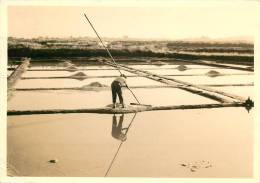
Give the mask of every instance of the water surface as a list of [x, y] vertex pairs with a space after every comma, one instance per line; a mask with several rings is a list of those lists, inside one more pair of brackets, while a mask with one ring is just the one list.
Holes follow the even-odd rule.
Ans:
[[[69, 109], [92, 108], [101, 108], [106, 106], [112, 103], [112, 96], [110, 90], [104, 91], [93, 91], [57, 90], [51, 90], [47, 91], [17, 91], [13, 93], [13, 97], [8, 103], [8, 110], [24, 110], [63, 109]], [[133, 89], [134, 93], [141, 103], [156, 106], [178, 105], [201, 104], [214, 103], [218, 103], [210, 99], [193, 94], [189, 92], [174, 88], [160, 88], [158, 89]], [[130, 92], [126, 89], [123, 90], [124, 101], [127, 105], [133, 102], [136, 103], [135, 99]]]
[[184, 71], [180, 71], [176, 69], [171, 69], [163, 70], [165, 69], [157, 70], [147, 70], [147, 71], [155, 73], [161, 75], [184, 75], [201, 74], [205, 74], [205, 75], [210, 71], [216, 71], [220, 73], [221, 74], [253, 74], [252, 72], [236, 70], [234, 69], [215, 69], [206, 68], [202, 69], [188, 69]]
[[[219, 178], [249, 178], [253, 176], [253, 110], [249, 113], [242, 107], [236, 108], [202, 109], [143, 112], [137, 114], [114, 162], [107, 176], [114, 177], [153, 177], [194, 178], [198, 177]], [[109, 114], [53, 114], [51, 115], [38, 115], [8, 116], [7, 137], [8, 162], [16, 171], [16, 175], [27, 176], [64, 176], [103, 177], [107, 171], [110, 164], [121, 142], [119, 138], [112, 131], [115, 118]], [[112, 102], [111, 91], [53, 90], [39, 91], [14, 91], [13, 96], [8, 103], [8, 110], [74, 109], [104, 107]], [[182, 105], [218, 103], [210, 99], [175, 88], [168, 88], [146, 89], [132, 89], [141, 103], [155, 106], [162, 105]], [[97, 81], [109, 87], [114, 78], [93, 78], [84, 80], [68, 79], [45, 79], [19, 80], [15, 88], [52, 88], [81, 87]], [[160, 74], [203, 74], [213, 69], [223, 73], [247, 73], [247, 72], [229, 69], [217, 69], [213, 67], [198, 65], [187, 65], [188, 70], [181, 72], [176, 69], [177, 65], [171, 64], [162, 66], [148, 65], [131, 65], [131, 67], [151, 69], [151, 71]], [[222, 76], [213, 78], [206, 76], [180, 76], [172, 78], [196, 84], [245, 84], [254, 82], [253, 75], [238, 75], [234, 76]], [[68, 76], [78, 72], [56, 71], [29, 71], [24, 73], [24, 77]], [[216, 89], [241, 96], [253, 96], [253, 86], [242, 87], [213, 87]], [[135, 77], [127, 78], [128, 86], [147, 86], [151, 85], [164, 86], [162, 83], [142, 77]], [[209, 162], [212, 166], [208, 168], [199, 168], [193, 171], [181, 165], [202, 161]], [[86, 74], [94, 76], [118, 74], [116, 70], [93, 70], [89, 71], [81, 71]], [[32, 65], [31, 69], [46, 69], [65, 68], [65, 66], [50, 64], [42, 66], [38, 63]], [[129, 91], [124, 88], [123, 93], [126, 104], [136, 101]], [[122, 128], [127, 128], [134, 114], [125, 114], [122, 123]], [[110, 67], [100, 65], [88, 66], [83, 64], [77, 68], [87, 69], [109, 69]], [[57, 163], [53, 164], [49, 163], [50, 159], [58, 159]], [[117, 125], [119, 122], [119, 115], [117, 115]]]
[[[81, 72], [88, 76], [118, 76], [121, 74], [116, 70], [86, 70], [88, 71], [82, 70], [84, 71], [76, 71], [72, 72], [66, 71], [28, 71], [23, 74], [23, 77], [69, 77], [80, 72]], [[135, 75], [135, 74], [125, 71], [121, 71], [121, 73], [127, 75], [125, 76]]]
[[[88, 78], [83, 80], [71, 79], [41, 79], [21, 80], [14, 86], [17, 88], [58, 88], [75, 87], [79, 87], [90, 84], [90, 83], [94, 82], [98, 82], [104, 85], [110, 86], [111, 84], [115, 78], [111, 77], [112, 78]], [[160, 86], [165, 84], [146, 78], [142, 77], [130, 77], [126, 79], [126, 80], [129, 86], [139, 86], [156, 85]]]
[[215, 77], [201, 76], [170, 76], [170, 78], [188, 82], [194, 84], [200, 85], [205, 84], [245, 84], [252, 83], [254, 80], [254, 76], [252, 75], [232, 75], [230, 76], [219, 76]]
[[255, 99], [254, 94], [254, 86], [230, 86], [228, 87], [214, 87], [214, 89], [216, 89], [220, 91], [222, 91], [233, 94], [247, 98], [250, 97], [251, 99]]
[[[250, 178], [253, 174], [253, 124], [252, 113], [248, 113], [244, 108], [227, 108], [223, 109], [184, 110], [172, 111], [148, 112], [138, 113], [131, 126], [126, 139], [123, 143], [119, 152], [107, 176], [132, 177], [181, 177], [192, 178], [197, 177], [220, 178]], [[57, 114], [50, 115], [8, 116], [8, 162], [14, 166], [19, 175], [30, 176], [76, 176], [103, 177], [108, 169], [109, 165], [113, 158], [118, 148], [121, 141], [111, 136], [113, 119], [113, 115], [85, 114]], [[212, 167], [208, 168], [200, 168], [193, 172], [179, 164], [186, 163], [197, 162], [199, 161], [209, 161]], [[134, 114], [126, 114], [124, 118], [122, 126], [127, 128]], [[58, 159], [58, 163], [54, 164], [47, 163], [49, 160], [54, 158]]]

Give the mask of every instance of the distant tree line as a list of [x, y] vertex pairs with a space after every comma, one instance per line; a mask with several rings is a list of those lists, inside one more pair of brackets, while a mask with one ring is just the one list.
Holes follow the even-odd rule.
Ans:
[[[38, 58], [69, 57], [106, 57], [108, 56], [105, 50], [103, 49], [87, 49], [89, 50], [83, 49], [43, 49], [21, 48], [10, 48], [9, 46], [8, 53], [8, 57], [23, 57]], [[116, 57], [156, 57], [161, 58], [165, 57], [167, 58], [190, 59], [198, 59], [221, 60], [227, 60], [236, 61], [234, 60], [242, 61], [246, 61], [253, 62], [254, 58], [253, 56], [249, 56], [227, 55], [198, 55], [178, 53], [159, 53], [151, 51], [137, 50], [130, 50], [126, 49], [118, 50], [112, 50], [114, 49], [110, 50], [112, 55]]]
[[[219, 49], [215, 48], [210, 48], [212, 49], [206, 48], [192, 48], [190, 49], [186, 48], [184, 49], [178, 49], [178, 51], [184, 51], [197, 52], [214, 53], [228, 53], [235, 54], [233, 53], [244, 54], [254, 54], [254, 49], [243, 49], [227, 48], [229, 49], [223, 48], [224, 49], [220, 48]], [[169, 49], [173, 51], [176, 49], [174, 48]]]
[[254, 47], [254, 45], [250, 43], [228, 43], [212, 42], [213, 43], [207, 42], [193, 42], [177, 41], [173, 41], [175, 42], [171, 42], [167, 43], [167, 46], [170, 47], [195, 47], [193, 48], [200, 47], [208, 48], [211, 47], [216, 47], [233, 48], [231, 47], [244, 48], [253, 49]]

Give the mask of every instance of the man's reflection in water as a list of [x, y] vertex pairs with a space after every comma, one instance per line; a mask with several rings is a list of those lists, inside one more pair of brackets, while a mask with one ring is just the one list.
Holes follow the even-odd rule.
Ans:
[[[117, 118], [115, 114], [114, 113], [112, 120], [113, 120], [112, 123], [112, 136], [116, 139], [123, 141], [125, 141], [127, 137], [126, 138], [126, 134], [127, 128], [122, 128], [122, 126], [124, 118], [124, 114], [122, 114], [119, 118], [119, 122], [117, 125]], [[124, 131], [126, 132], [123, 132]]]

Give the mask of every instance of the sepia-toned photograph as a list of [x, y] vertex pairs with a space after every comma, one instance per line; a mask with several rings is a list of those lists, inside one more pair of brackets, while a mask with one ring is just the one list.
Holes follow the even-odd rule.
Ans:
[[149, 3], [139, 4], [137, 0], [131, 5], [122, 3], [112, 4], [99, 3], [93, 4], [42, 4], [11, 4], [7, 6], [7, 76], [6, 165], [7, 177], [74, 177], [153, 178], [212, 178], [253, 179], [255, 170], [254, 104], [255, 100], [254, 85], [254, 52], [257, 13], [260, 5], [253, 1], [201, 1], [196, 3], [192, 1], [182, 3], [174, 1], [161, 2], [158, 6]]

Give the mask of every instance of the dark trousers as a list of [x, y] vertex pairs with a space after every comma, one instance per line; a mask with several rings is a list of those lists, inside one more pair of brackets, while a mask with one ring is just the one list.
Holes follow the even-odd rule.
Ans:
[[116, 103], [116, 96], [118, 95], [119, 100], [121, 104], [123, 104], [123, 100], [121, 86], [119, 82], [115, 81], [114, 82], [113, 81], [111, 85], [112, 95], [112, 99], [113, 103]]

